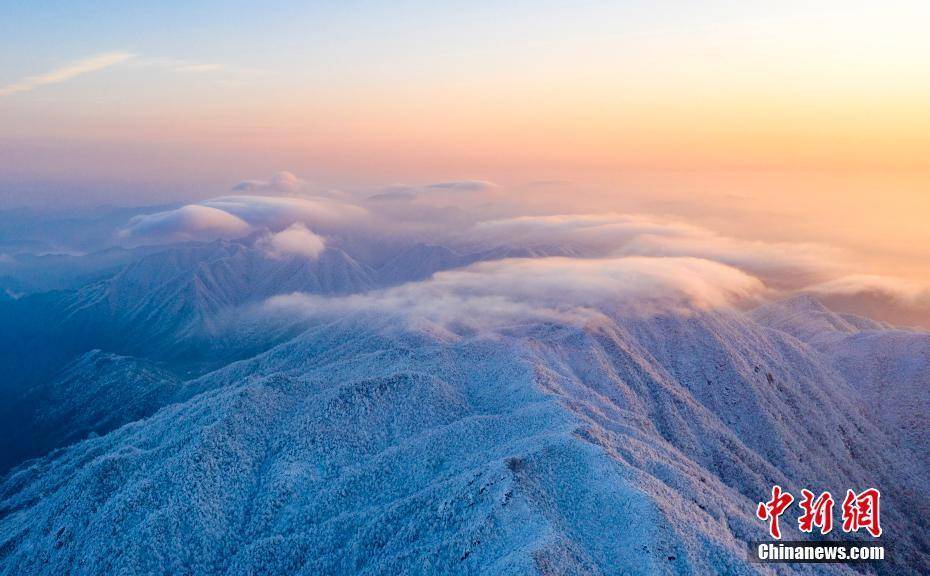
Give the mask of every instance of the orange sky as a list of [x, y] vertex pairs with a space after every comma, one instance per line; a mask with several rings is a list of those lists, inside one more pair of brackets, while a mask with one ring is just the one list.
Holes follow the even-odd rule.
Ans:
[[[164, 201], [211, 196], [238, 181], [288, 169], [324, 187], [361, 188], [473, 177], [500, 182], [525, 202], [566, 209], [663, 210], [706, 221], [733, 233], [831, 241], [861, 252], [878, 267], [930, 279], [930, 264], [916, 264], [930, 247], [930, 187], [930, 45], [928, 4], [913, 1], [741, 3], [708, 0], [694, 5], [635, 2], [573, 6], [556, 3], [473, 4], [440, 7], [425, 3], [334, 8], [274, 0], [263, 10], [241, 7], [226, 9], [223, 21], [197, 21], [196, 7], [170, 3], [143, 13], [129, 6], [112, 12], [62, 14], [42, 6], [19, 7], [0, 65], [0, 201], [9, 204], [40, 198], [52, 201]], [[528, 182], [570, 180], [570, 187], [531, 187]]]

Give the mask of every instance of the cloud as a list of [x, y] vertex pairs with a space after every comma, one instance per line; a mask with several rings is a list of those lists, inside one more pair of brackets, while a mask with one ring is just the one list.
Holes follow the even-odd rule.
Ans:
[[429, 184], [422, 187], [423, 190], [435, 190], [459, 192], [471, 193], [478, 192], [484, 192], [500, 188], [497, 184], [489, 181], [479, 180], [461, 180], [457, 181], [451, 181]]
[[761, 277], [772, 287], [787, 289], [796, 288], [821, 279], [837, 272], [839, 265], [846, 257], [836, 248], [811, 243], [795, 243], [750, 241], [721, 236], [711, 232], [693, 236], [678, 236], [644, 235], [634, 239], [620, 249], [620, 253], [659, 256], [692, 256], [714, 260], [734, 266]]
[[640, 215], [620, 214], [583, 214], [576, 215], [525, 216], [477, 223], [468, 235], [469, 241], [481, 245], [500, 245], [529, 248], [550, 247], [566, 248], [585, 256], [647, 256], [694, 257], [712, 260], [737, 267], [762, 278], [775, 288], [797, 288], [826, 278], [835, 273], [837, 263], [843, 261], [843, 255], [831, 247], [808, 243], [774, 243], [744, 240], [720, 235], [712, 231], [685, 223]]
[[243, 196], [220, 197], [162, 212], [134, 217], [120, 233], [120, 237], [134, 245], [165, 243], [174, 241], [227, 239], [241, 237], [255, 231], [265, 229], [275, 232], [280, 231], [298, 222], [315, 230], [338, 232], [358, 226], [367, 221], [368, 213], [364, 208], [326, 198], [304, 197]]
[[412, 210], [416, 211], [441, 209], [473, 207], [478, 203], [487, 202], [493, 193], [502, 190], [500, 186], [492, 182], [480, 180], [458, 180], [419, 185], [395, 185], [386, 187], [364, 199], [364, 202], [372, 204], [383, 210]]
[[837, 312], [854, 314], [888, 322], [902, 326], [919, 326], [930, 329], [930, 287], [923, 284], [895, 277], [876, 275], [848, 275], [808, 287], [804, 291], [813, 294], [826, 305]]
[[700, 234], [701, 229], [686, 224], [659, 222], [644, 216], [619, 214], [570, 214], [564, 215], [524, 216], [480, 222], [474, 227], [471, 237], [474, 241], [492, 244], [503, 244], [522, 247], [534, 247], [548, 245], [567, 246], [589, 252], [607, 253], [643, 234], [684, 235]]
[[98, 55], [75, 62], [69, 65], [43, 74], [27, 77], [15, 83], [0, 88], [0, 96], [5, 96], [13, 94], [31, 91], [41, 86], [62, 83], [77, 77], [95, 72], [127, 61], [134, 58], [134, 54], [123, 52], [112, 52]]
[[396, 185], [383, 188], [376, 193], [360, 199], [359, 203], [367, 207], [381, 219], [380, 226], [397, 234], [418, 234], [431, 236], [433, 242], [447, 240], [452, 233], [458, 233], [480, 220], [497, 217], [503, 214], [507, 204], [500, 194], [503, 189], [495, 183], [482, 180], [458, 180], [419, 185]]
[[404, 200], [423, 197], [431, 198], [445, 197], [446, 193], [451, 193], [455, 195], [486, 193], [500, 189], [499, 185], [490, 181], [478, 180], [458, 180], [419, 185], [407, 185], [399, 184], [387, 187], [368, 198], [372, 200], [381, 201]]
[[153, 58], [135, 58], [131, 64], [134, 68], [159, 68], [184, 73], [203, 73], [221, 71], [227, 68], [221, 64], [209, 63], [197, 63], [179, 59], [155, 57]]
[[702, 259], [625, 257], [605, 259], [544, 258], [538, 259], [512, 259], [474, 264], [465, 268], [437, 273], [430, 279], [379, 291], [343, 297], [329, 297], [301, 294], [274, 297], [265, 303], [265, 310], [274, 315], [303, 314], [312, 319], [356, 313], [397, 314], [404, 322], [416, 324], [425, 322], [451, 329], [483, 329], [529, 321], [554, 321], [578, 324], [596, 320], [605, 314], [647, 315], [666, 312], [685, 313], [737, 305], [760, 297], [766, 289], [758, 279], [729, 266]]
[[303, 223], [295, 223], [282, 231], [274, 234], [269, 234], [258, 241], [257, 246], [264, 251], [268, 257], [278, 259], [285, 258], [291, 256], [297, 256], [313, 260], [317, 259], [326, 247], [324, 238], [312, 232]]
[[233, 187], [233, 192], [265, 193], [272, 194], [296, 194], [307, 184], [305, 182], [292, 173], [287, 171], [281, 171], [276, 173], [268, 180], [249, 180], [243, 181]]
[[203, 205], [219, 209], [237, 216], [257, 228], [281, 229], [295, 222], [301, 222], [314, 229], [324, 229], [328, 231], [340, 231], [360, 223], [367, 218], [368, 212], [362, 207], [322, 197], [286, 197], [237, 195], [216, 198], [202, 202]]
[[240, 218], [220, 209], [201, 205], [188, 205], [174, 210], [133, 217], [125, 228], [120, 231], [120, 236], [134, 244], [156, 244], [189, 241], [203, 241], [223, 238], [227, 239], [243, 236], [251, 230], [250, 225]]

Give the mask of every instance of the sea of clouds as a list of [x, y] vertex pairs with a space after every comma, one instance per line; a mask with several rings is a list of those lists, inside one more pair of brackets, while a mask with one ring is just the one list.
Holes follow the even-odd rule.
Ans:
[[452, 181], [421, 185], [396, 185], [361, 193], [320, 190], [287, 171], [265, 180], [248, 180], [235, 186], [231, 194], [134, 217], [118, 232], [118, 242], [128, 247], [259, 236], [258, 244], [270, 258], [301, 257], [315, 259], [326, 249], [328, 236], [364, 235], [375, 240], [404, 238], [446, 246], [464, 253], [503, 248], [556, 252], [563, 257], [505, 259], [440, 273], [423, 282], [341, 299], [304, 295], [282, 296], [267, 304], [273, 309], [289, 306], [304, 310], [384, 309], [442, 320], [508, 318], [520, 310], [562, 318], [608, 307], [630, 309], [633, 301], [642, 310], [672, 309], [679, 310], [740, 305], [806, 291], [842, 312], [860, 314], [906, 326], [930, 326], [930, 289], [913, 281], [875, 274], [857, 268], [855, 255], [832, 245], [807, 242], [776, 242], [732, 237], [673, 217], [645, 214], [603, 213], [559, 214], [535, 213], [530, 204], [496, 184], [479, 180]]

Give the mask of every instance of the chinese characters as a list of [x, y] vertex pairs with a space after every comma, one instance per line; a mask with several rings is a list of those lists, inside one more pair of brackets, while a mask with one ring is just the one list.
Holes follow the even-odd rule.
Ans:
[[[858, 493], [848, 490], [841, 506], [842, 520], [842, 531], [849, 533], [864, 529], [874, 537], [879, 537], [882, 533], [880, 522], [880, 491], [874, 488], [870, 488]], [[816, 527], [821, 534], [825, 535], [833, 530], [833, 515], [835, 500], [828, 490], [816, 496], [811, 490], [801, 489], [802, 499], [797, 503], [803, 512], [798, 518], [798, 528], [801, 532], [812, 533]], [[795, 500], [792, 494], [775, 485], [772, 489], [771, 498], [767, 501], [758, 503], [756, 514], [759, 520], [769, 520], [769, 534], [776, 539], [781, 539], [780, 518]]]

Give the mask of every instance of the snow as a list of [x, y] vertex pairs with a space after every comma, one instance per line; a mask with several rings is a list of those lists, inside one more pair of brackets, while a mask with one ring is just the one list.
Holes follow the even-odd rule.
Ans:
[[[848, 574], [871, 569], [834, 565], [759, 565], [748, 562], [747, 541], [766, 538], [765, 526], [754, 517], [755, 506], [776, 482], [792, 492], [880, 488], [890, 555], [888, 574], [930, 573], [930, 499], [926, 490], [930, 335], [831, 312], [810, 295], [777, 302], [747, 312], [724, 308], [632, 314], [608, 309], [580, 324], [520, 317], [482, 331], [366, 313], [273, 329], [257, 323], [232, 347], [220, 350], [224, 314], [238, 313], [270, 296], [298, 291], [327, 295], [353, 294], [412, 280], [477, 260], [515, 257], [504, 249], [469, 256], [440, 246], [417, 245], [376, 267], [354, 257], [328, 238], [317, 260], [269, 258], [248, 241], [182, 245], [142, 257], [109, 278], [54, 297], [44, 330], [52, 348], [37, 327], [20, 349], [45, 354], [52, 373], [18, 371], [7, 395], [15, 409], [29, 408], [22, 424], [37, 440], [34, 459], [19, 463], [0, 480], [0, 574]], [[8, 310], [10, 322], [38, 310], [25, 301]], [[178, 359], [179, 350], [202, 359], [196, 370]], [[803, 538], [785, 517], [786, 540]], [[195, 349], [193, 333], [217, 347]]]
[[791, 337], [730, 314], [710, 314], [697, 318], [663, 317], [579, 327], [527, 325], [498, 334], [442, 339], [393, 326], [342, 322], [312, 330], [251, 360], [236, 363], [190, 383], [204, 392], [141, 420], [20, 467], [3, 483], [0, 526], [5, 573], [195, 573], [398, 574], [493, 573], [756, 573], [760, 568], [747, 562], [745, 541], [763, 537], [763, 526], [752, 517], [755, 502], [774, 481], [794, 489], [876, 485], [886, 494], [885, 521], [896, 530], [895, 557], [913, 564], [929, 543], [921, 527], [926, 496], [914, 491], [918, 472], [896, 463], [894, 443], [864, 417], [850, 398], [848, 383], [818, 361], [818, 354]]

